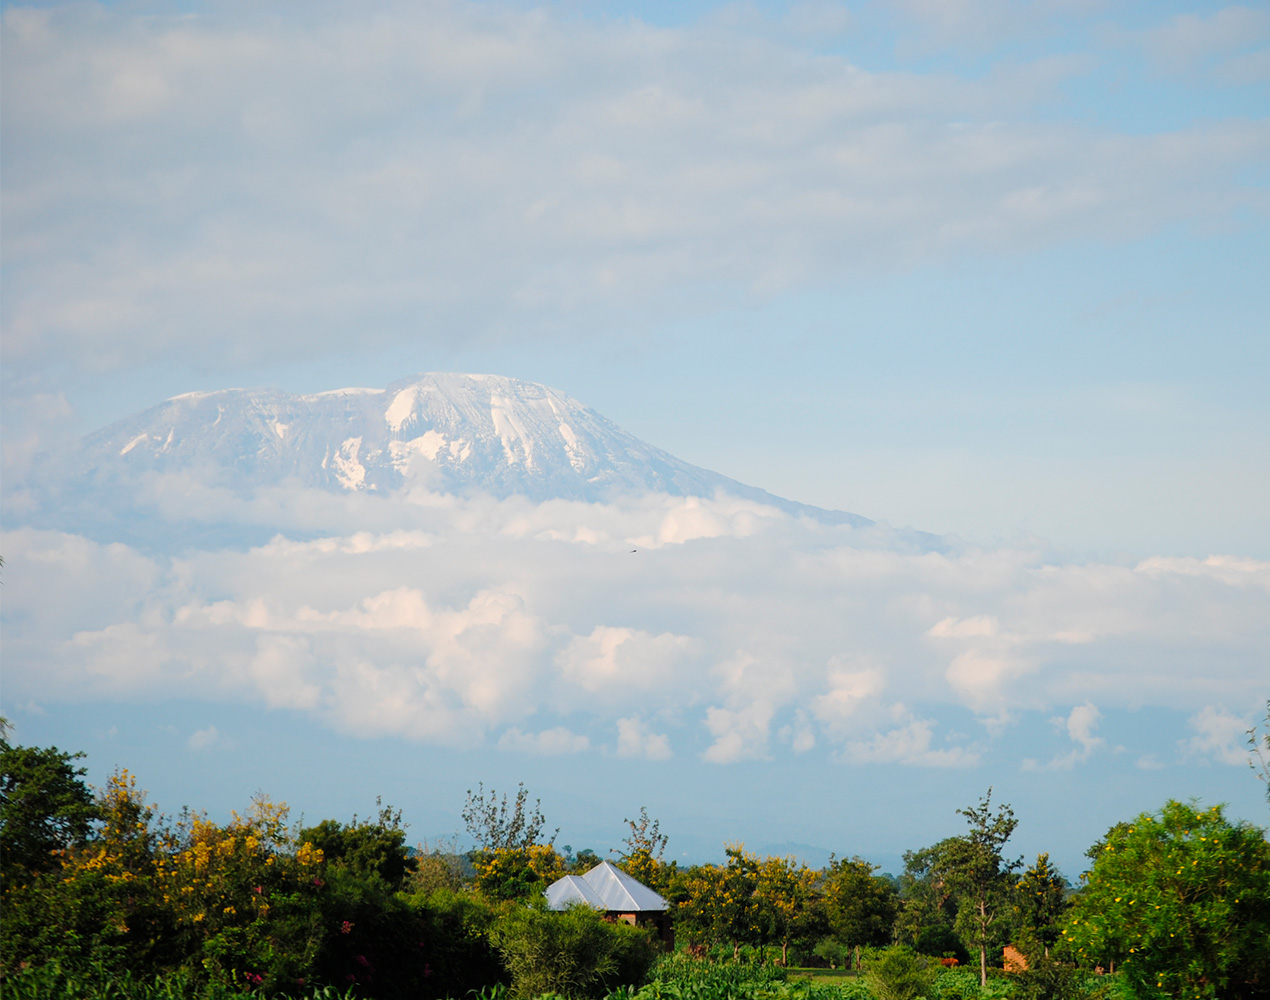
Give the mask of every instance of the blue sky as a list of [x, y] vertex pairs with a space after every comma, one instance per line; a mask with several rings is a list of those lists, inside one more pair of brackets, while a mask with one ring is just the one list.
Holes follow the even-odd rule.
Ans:
[[[260, 786], [312, 813], [368, 811], [367, 768], [425, 837], [453, 831], [465, 786], [526, 780], [574, 846], [615, 844], [622, 819], [646, 803], [689, 852], [710, 853], [723, 837], [893, 857], [956, 830], [954, 811], [993, 784], [1070, 876], [1084, 848], [1125, 811], [1154, 808], [1168, 795], [1229, 801], [1241, 816], [1264, 822], [1264, 801], [1239, 752], [1269, 693], [1270, 287], [1270, 14], [1259, 6], [1083, 0], [880, 0], [845, 4], [4, 4], [3, 323], [5, 706], [24, 738], [89, 749], [96, 780], [117, 763], [135, 769], [165, 807], [233, 808]], [[905, 611], [884, 624], [824, 627], [779, 698], [775, 677], [730, 667], [741, 644], [777, 646], [778, 620], [742, 639], [719, 605], [677, 621], [653, 590], [637, 592], [644, 620], [621, 619], [622, 587], [607, 580], [610, 608], [525, 605], [546, 636], [570, 621], [578, 643], [623, 627], [647, 657], [686, 643], [694, 714], [674, 717], [671, 679], [625, 714], [544, 703], [533, 723], [483, 716], [478, 740], [462, 748], [403, 726], [369, 727], [250, 686], [196, 684], [171, 666], [124, 680], [70, 654], [99, 632], [182, 654], [172, 595], [197, 571], [204, 601], [249, 602], [246, 574], [279, 580], [269, 597], [287, 606], [286, 552], [233, 550], [152, 559], [94, 539], [31, 534], [13, 500], [39, 453], [180, 392], [252, 384], [310, 392], [436, 370], [487, 371], [551, 384], [675, 455], [793, 499], [958, 537], [974, 550], [937, 572], [921, 562], [888, 564], [875, 585]], [[747, 565], [784, 579], [777, 548], [736, 536], [716, 553], [719, 577], [774, 606], [833, 614], [834, 602], [801, 575], [782, 587], [745, 579]], [[533, 559], [489, 543], [492, 593], [533, 579]], [[727, 809], [763, 787], [797, 823]], [[816, 552], [828, 542], [774, 529], [792, 553]], [[133, 590], [113, 604], [102, 595], [123, 568]], [[347, 566], [331, 555], [318, 575], [336, 587]], [[838, 583], [863, 606], [874, 593], [856, 578]], [[574, 781], [590, 783], [603, 808], [578, 802]], [[860, 703], [847, 725], [825, 706]], [[36, 610], [70, 593], [59, 615]], [[1013, 567], [984, 583], [984, 565]]]

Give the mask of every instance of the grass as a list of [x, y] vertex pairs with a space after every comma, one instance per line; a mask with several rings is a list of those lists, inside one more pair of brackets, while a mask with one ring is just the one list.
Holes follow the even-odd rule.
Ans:
[[806, 980], [816, 984], [836, 984], [857, 977], [857, 973], [850, 969], [836, 969], [805, 967], [790, 967], [787, 971], [791, 980]]

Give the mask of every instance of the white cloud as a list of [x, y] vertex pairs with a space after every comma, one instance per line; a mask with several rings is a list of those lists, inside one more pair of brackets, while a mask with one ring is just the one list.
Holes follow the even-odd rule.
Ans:
[[518, 728], [513, 727], [505, 731], [498, 741], [498, 745], [501, 749], [543, 755], [557, 755], [584, 752], [590, 748], [590, 742], [587, 736], [574, 733], [565, 727], [556, 727], [536, 733], [523, 732]]
[[841, 658], [834, 657], [828, 676], [829, 689], [825, 693], [814, 696], [810, 701], [810, 712], [829, 732], [840, 736], [849, 730], [852, 719], [867, 701], [881, 693], [885, 686], [885, 672], [881, 667], [873, 666], [862, 669], [843, 669]]
[[664, 689], [675, 669], [692, 647], [691, 638], [665, 633], [657, 636], [640, 630], [622, 627], [598, 626], [587, 636], [574, 637], [557, 657], [563, 680], [593, 695], [602, 692], [611, 697], [620, 697], [624, 690], [644, 691]]
[[640, 757], [652, 760], [667, 760], [673, 755], [667, 734], [653, 732], [637, 717], [618, 718], [616, 723], [618, 731], [617, 756], [622, 757]]
[[1225, 76], [1232, 55], [1257, 47], [1263, 55], [1266, 51], [1266, 42], [1270, 40], [1270, 12], [1240, 5], [1232, 5], [1220, 9], [1207, 16], [1196, 14], [1178, 14], [1148, 32], [1145, 37], [1146, 51], [1162, 65], [1175, 73], [1192, 70], [1212, 61], [1218, 61], [1217, 71]]
[[[6, 250], [23, 279], [6, 290], [3, 333], [10, 364], [69, 362], [95, 371], [157, 360], [220, 367], [344, 351], [352, 328], [366, 350], [402, 342], [493, 339], [509, 328], [626, 331], [613, 315], [646, 316], [719, 294], [765, 297], [859, 272], [1065, 243], [1074, 238], [1120, 239], [1177, 221], [1264, 210], [1261, 194], [1243, 177], [1270, 149], [1270, 127], [1258, 120], [1205, 124], [1167, 135], [1114, 134], [1031, 116], [1029, 102], [1046, 98], [1081, 65], [1061, 58], [998, 71], [989, 79], [866, 70], [765, 23], [747, 29], [709, 18], [684, 29], [464, 2], [441, 5], [301, 6], [282, 19], [259, 19], [233, 8], [210, 11], [8, 7], [3, 13], [6, 79], [23, 83], [4, 87]], [[909, 13], [944, 40], [997, 38], [1070, 8], [1070, 4], [913, 3]], [[821, 3], [793, 9], [788, 27], [847, 23], [841, 8]], [[1223, 13], [1211, 19], [1217, 46], [1253, 14]]]
[[1220, 708], [1207, 706], [1190, 718], [1189, 723], [1196, 735], [1179, 743], [1185, 754], [1211, 757], [1223, 763], [1235, 765], [1247, 765], [1251, 756], [1247, 744], [1247, 733], [1253, 727], [1248, 718], [1235, 715]]
[[[630, 557], [626, 539], [663, 520], [681, 502], [664, 496], [604, 505], [383, 496], [323, 506], [303, 491], [237, 500], [203, 496], [189, 483], [190, 507], [213, 524], [217, 510], [261, 523], [297, 523], [318, 536], [146, 559], [127, 547], [56, 532], [21, 529], [5, 534], [6, 699], [51, 704], [70, 699], [156, 697], [245, 701], [306, 713], [339, 730], [462, 746], [559, 747], [560, 728], [601, 746], [596, 733], [617, 730], [617, 755], [661, 759], [706, 735], [705, 760], [720, 763], [816, 749], [858, 760], [894, 760], [921, 766], [967, 764], [979, 750], [938, 742], [933, 720], [952, 710], [976, 714], [994, 736], [1018, 712], [1063, 709], [1072, 765], [1098, 751], [1101, 712], [1143, 703], [1184, 710], [1206, 697], [1215, 705], [1250, 705], [1264, 688], [1270, 565], [1246, 559], [1151, 559], [1137, 565], [1056, 564], [1023, 550], [896, 551], [886, 529], [830, 528], [767, 511], [753, 529], [659, 546]], [[1194, 751], [1230, 755], [1246, 725], [1215, 707], [1198, 718]], [[888, 692], [911, 707], [888, 721], [882, 700]], [[155, 515], [153, 527], [187, 524]], [[710, 500], [683, 507], [709, 513]]]
[[190, 749], [198, 751], [209, 749], [221, 741], [221, 735], [215, 726], [210, 726], [206, 728], [198, 730], [191, 734], [187, 741], [187, 745]]
[[[1094, 732], [1102, 717], [1100, 711], [1091, 703], [1087, 702], [1082, 705], [1074, 707], [1066, 718], [1057, 718], [1050, 720], [1058, 727], [1064, 729], [1069, 737], [1078, 746], [1066, 753], [1057, 755], [1044, 766], [1049, 770], [1069, 770], [1077, 764], [1088, 760], [1095, 750], [1104, 745], [1105, 741], [1102, 737], [1095, 736]], [[1038, 767], [1035, 761], [1030, 759], [1024, 762], [1024, 770], [1034, 770]], [[1140, 767], [1146, 766], [1140, 763]]]
[[849, 759], [859, 762], [898, 763], [928, 767], [971, 767], [979, 762], [979, 752], [960, 746], [933, 748], [934, 724], [930, 720], [914, 719], [904, 725], [878, 734], [869, 741], [852, 741], [847, 748]]

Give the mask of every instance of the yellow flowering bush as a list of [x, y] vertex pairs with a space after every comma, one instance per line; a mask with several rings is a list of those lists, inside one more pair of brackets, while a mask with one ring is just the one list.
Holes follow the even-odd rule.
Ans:
[[535, 844], [528, 847], [508, 848], [482, 852], [474, 858], [478, 890], [490, 899], [523, 899], [543, 890], [551, 883], [566, 873], [565, 863], [551, 845]]

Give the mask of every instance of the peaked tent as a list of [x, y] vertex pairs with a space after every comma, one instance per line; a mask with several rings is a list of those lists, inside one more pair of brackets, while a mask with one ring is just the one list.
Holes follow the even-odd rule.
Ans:
[[650, 924], [655, 925], [659, 938], [673, 947], [673, 934], [669, 919], [670, 903], [657, 893], [607, 861], [602, 861], [582, 876], [564, 876], [546, 889], [548, 907], [553, 910], [562, 910], [572, 905], [584, 904], [603, 911], [607, 918], [637, 925]]
[[554, 910], [562, 910], [573, 905], [587, 905], [599, 910], [608, 910], [603, 899], [591, 888], [583, 877], [574, 875], [567, 875], [553, 883], [546, 889], [548, 908]]

